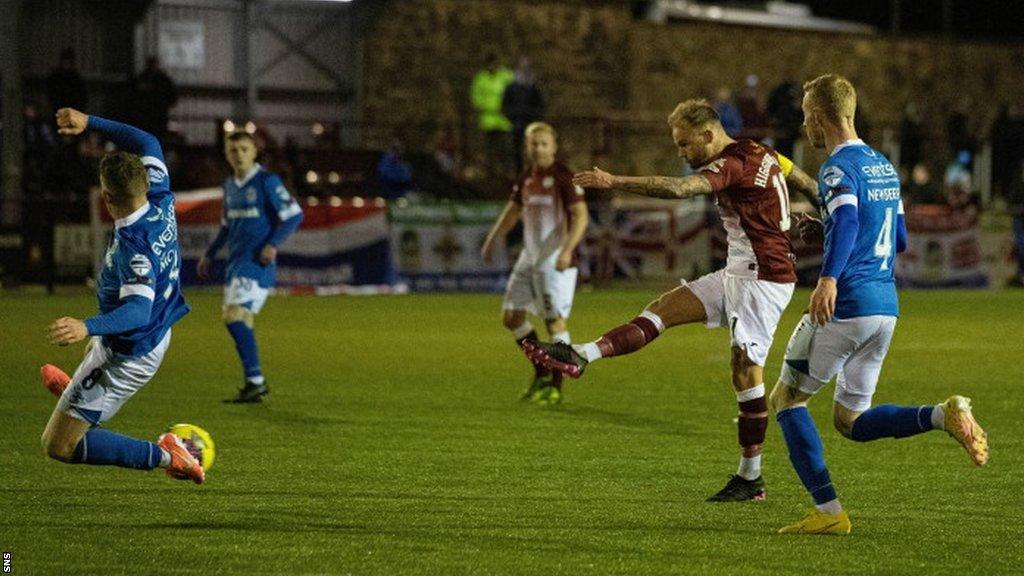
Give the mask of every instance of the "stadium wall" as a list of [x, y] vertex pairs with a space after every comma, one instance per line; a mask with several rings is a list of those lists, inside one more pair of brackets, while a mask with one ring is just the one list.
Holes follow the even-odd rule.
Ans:
[[[494, 0], [413, 0], [390, 3], [385, 17], [376, 19], [364, 52], [362, 114], [365, 121], [388, 119], [388, 123], [422, 128], [446, 123], [459, 125], [471, 141], [476, 137], [468, 97], [470, 81], [490, 49], [502, 56], [509, 67], [520, 54], [531, 58], [548, 104], [548, 117], [563, 120], [562, 152], [575, 164], [588, 165], [606, 155], [615, 169], [643, 172], [673, 170], [679, 166], [670, 146], [652, 147], [649, 136], [663, 128], [665, 115], [679, 99], [698, 95], [709, 96], [722, 84], [738, 89], [747, 73], [759, 74], [764, 95], [784, 79], [802, 80], [830, 70], [848, 75], [859, 87], [862, 109], [876, 127], [896, 127], [906, 101], [917, 99], [925, 119], [930, 119], [932, 153], [941, 153], [946, 113], [958, 103], [969, 103], [977, 124], [987, 128], [1000, 102], [1020, 97], [1018, 87], [1024, 83], [1024, 46], [954, 41], [920, 37], [856, 35], [778, 30], [686, 22], [662, 25], [634, 20], [627, 5], [578, 6], [552, 2], [510, 3]], [[429, 130], [410, 131], [409, 144], [414, 147], [428, 145]], [[364, 134], [367, 146], [381, 146], [387, 135], [370, 131]], [[609, 121], [627, 124], [610, 136], [599, 126]]]

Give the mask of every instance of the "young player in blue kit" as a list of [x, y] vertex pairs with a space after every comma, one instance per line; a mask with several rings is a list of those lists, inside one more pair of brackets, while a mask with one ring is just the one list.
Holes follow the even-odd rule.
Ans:
[[[844, 77], [828, 74], [805, 83], [803, 105], [807, 138], [813, 146], [832, 151], [818, 173], [824, 236], [824, 257], [821, 275], [810, 300], [809, 311], [795, 329], [787, 347], [782, 374], [770, 398], [796, 473], [817, 504], [806, 517], [779, 530], [783, 533], [822, 534], [849, 534], [851, 523], [839, 501], [824, 460], [822, 443], [806, 405], [809, 399], [838, 375], [833, 405], [834, 425], [845, 437], [862, 443], [882, 438], [902, 438], [933, 430], [945, 430], [959, 442], [979, 467], [988, 461], [987, 437], [972, 415], [969, 399], [954, 395], [939, 405], [899, 406], [888, 404], [870, 406], [899, 312], [893, 269], [895, 254], [905, 250], [907, 242], [898, 174], [887, 158], [858, 139], [854, 127], [856, 96], [853, 86]], [[802, 233], [821, 232], [816, 221], [802, 227]]]
[[225, 155], [235, 174], [225, 182], [224, 191], [222, 226], [215, 239], [199, 262], [197, 271], [200, 278], [209, 278], [212, 259], [225, 243], [229, 245], [222, 319], [235, 344], [244, 372], [244, 385], [230, 402], [241, 403], [260, 402], [269, 390], [262, 371], [254, 331], [254, 321], [275, 282], [277, 249], [299, 226], [303, 218], [302, 209], [289, 193], [278, 176], [265, 170], [256, 162], [257, 148], [253, 136], [244, 132], [237, 132], [228, 136], [225, 142]]
[[88, 128], [99, 132], [126, 151], [109, 154], [100, 163], [101, 194], [108, 211], [115, 220], [114, 233], [98, 279], [99, 315], [83, 320], [63, 316], [49, 326], [49, 341], [62, 347], [91, 337], [86, 356], [71, 378], [54, 365], [42, 367], [43, 383], [60, 398], [42, 435], [43, 448], [50, 457], [64, 462], [115, 466], [147, 470], [162, 466], [171, 477], [202, 483], [206, 474], [199, 463], [174, 434], [163, 434], [157, 443], [130, 438], [99, 427], [154, 376], [169, 345], [172, 325], [189, 311], [179, 288], [180, 255], [173, 197], [160, 143], [151, 135], [136, 128], [69, 109], [57, 111], [57, 122], [61, 135], [78, 135]]

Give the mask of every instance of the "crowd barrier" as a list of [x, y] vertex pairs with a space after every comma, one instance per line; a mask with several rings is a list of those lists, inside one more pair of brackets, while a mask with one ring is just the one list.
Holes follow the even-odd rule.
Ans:
[[[490, 228], [503, 209], [504, 202], [385, 202], [381, 199], [335, 198], [326, 200], [308, 199], [303, 202], [305, 219], [299, 230], [279, 249], [278, 278], [281, 289], [322, 293], [355, 292], [501, 292], [519, 247], [517, 242], [497, 248], [493, 262], [484, 262], [479, 251]], [[591, 224], [579, 250], [581, 277], [596, 284], [613, 279], [655, 280], [698, 277], [724, 264], [725, 239], [713, 207], [707, 202], [655, 202], [627, 199], [591, 205]], [[901, 286], [922, 288], [943, 287], [987, 287], [977, 213], [933, 205], [914, 205], [908, 208], [909, 250], [896, 259], [896, 274]], [[222, 195], [218, 188], [176, 194], [176, 201], [182, 259], [181, 279], [187, 285], [219, 283], [223, 278], [202, 281], [196, 276], [195, 265], [219, 229]], [[94, 199], [92, 225], [58, 225], [54, 232], [54, 251], [58, 266], [98, 263], [110, 235], [110, 218]], [[809, 246], [793, 238], [801, 284], [814, 284], [821, 261], [820, 247]], [[223, 271], [223, 250], [214, 271]]]
[[902, 286], [917, 288], [979, 288], [988, 286], [988, 278], [983, 265], [978, 213], [972, 208], [957, 210], [945, 205], [913, 205], [908, 208], [905, 215], [908, 231], [908, 250], [896, 258], [896, 276]]

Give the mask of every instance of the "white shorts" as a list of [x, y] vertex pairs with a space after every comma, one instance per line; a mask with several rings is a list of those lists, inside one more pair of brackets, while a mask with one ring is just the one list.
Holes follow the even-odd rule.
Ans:
[[244, 277], [232, 277], [225, 287], [224, 298], [224, 307], [231, 305], [235, 305], [240, 306], [249, 310], [255, 314], [259, 312], [265, 303], [269, 293], [269, 289], [261, 287], [256, 280]]
[[507, 285], [503, 303], [503, 310], [526, 310], [549, 321], [570, 316], [578, 274], [578, 269], [574, 267], [560, 272], [553, 267], [535, 267], [520, 260], [513, 269]]
[[781, 379], [784, 383], [807, 394], [815, 394], [838, 375], [834, 400], [851, 411], [864, 411], [870, 407], [884, 359], [887, 353], [897, 321], [897, 317], [880, 315], [843, 319], [835, 319], [823, 326], [816, 326], [805, 313], [792, 336], [787, 347]]
[[729, 326], [732, 346], [744, 349], [748, 358], [756, 364], [764, 367], [780, 317], [791, 299], [794, 289], [794, 283], [779, 283], [729, 275], [723, 269], [703, 276], [692, 282], [681, 281], [704, 305], [708, 328]]
[[134, 357], [114, 353], [102, 344], [102, 338], [98, 336], [92, 337], [83, 360], [76, 370], [70, 382], [58, 402], [58, 408], [73, 417], [97, 425], [112, 418], [126, 401], [145, 385], [155, 374], [161, 363], [171, 340], [171, 331], [169, 330], [161, 341], [151, 352], [139, 357]]

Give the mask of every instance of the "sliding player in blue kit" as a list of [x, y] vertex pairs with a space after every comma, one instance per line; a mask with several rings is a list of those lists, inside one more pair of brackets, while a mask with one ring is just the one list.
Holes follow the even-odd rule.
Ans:
[[100, 314], [84, 320], [68, 317], [59, 318], [49, 326], [49, 341], [62, 347], [91, 337], [85, 358], [71, 377], [52, 364], [42, 367], [43, 384], [60, 398], [43, 433], [42, 444], [47, 455], [58, 461], [149, 470], [161, 466], [173, 478], [202, 483], [206, 477], [202, 466], [173, 433], [162, 434], [157, 443], [126, 437], [102, 427], [124, 404], [155, 375], [170, 344], [172, 325], [190, 311], [180, 291], [179, 274], [181, 261], [173, 197], [160, 143], [152, 135], [130, 126], [66, 108], [56, 112], [60, 135], [76, 135], [92, 128], [125, 150], [106, 155], [100, 163], [101, 196], [114, 222], [114, 232], [96, 283]]

